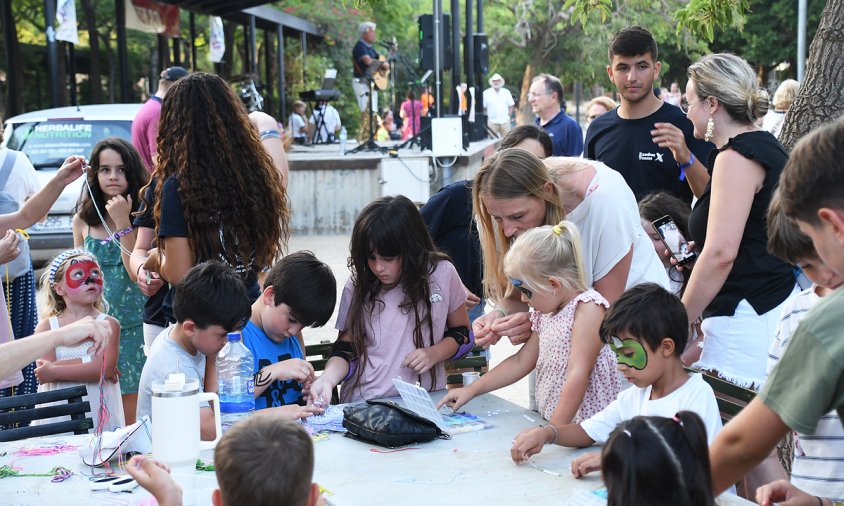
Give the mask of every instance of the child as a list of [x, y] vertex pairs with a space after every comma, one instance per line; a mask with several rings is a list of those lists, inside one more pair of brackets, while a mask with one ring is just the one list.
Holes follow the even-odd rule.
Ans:
[[[521, 295], [521, 300], [534, 308], [530, 315], [533, 331], [525, 345], [520, 350], [468, 387], [451, 390], [440, 402], [440, 406], [448, 403], [456, 410], [476, 396], [515, 382], [536, 368], [536, 399], [540, 414], [554, 426], [581, 422], [604, 408], [617, 397], [621, 386], [614, 353], [601, 341], [598, 332], [608, 303], [597, 291], [586, 288], [582, 275], [579, 233], [572, 223], [563, 220], [558, 225], [537, 227], [526, 232], [518, 237], [504, 258], [504, 271]], [[545, 431], [537, 428], [519, 438], [534, 439], [539, 445], [547, 439]]]
[[[290, 506], [311, 506], [325, 503], [320, 496], [318, 484], [312, 482], [314, 463], [313, 443], [301, 425], [295, 422], [270, 416], [253, 416], [237, 424], [225, 433], [215, 449], [214, 456], [215, 471], [219, 487], [212, 492], [211, 502], [216, 506], [246, 504], [257, 506], [283, 505]], [[126, 467], [127, 472], [155, 497], [160, 506], [180, 506], [182, 502], [182, 491], [169, 475], [167, 466], [141, 455], [132, 458]], [[272, 478], [265, 471], [269, 462], [272, 467]]]
[[707, 445], [707, 432], [702, 420], [695, 412], [682, 411], [670, 418], [658, 416], [638, 416], [619, 424], [605, 444], [601, 457], [602, 473], [608, 492], [608, 506], [638, 505], [659, 506], [685, 505], [690, 506], [711, 506], [715, 504], [713, 497]]
[[366, 206], [357, 219], [352, 232], [349, 263], [352, 273], [342, 295], [336, 326], [340, 333], [322, 375], [311, 385], [309, 397], [312, 403], [330, 399], [332, 389], [342, 381], [341, 403], [399, 395], [391, 380], [398, 377], [432, 391], [445, 388], [444, 361], [462, 356], [473, 348], [468, 329], [469, 321], [465, 306], [466, 292], [456, 271], [446, 255], [437, 250], [415, 205], [405, 196], [389, 196], [380, 198]]
[[[792, 429], [805, 433], [814, 433], [819, 420], [832, 409], [837, 410], [840, 419], [844, 420], [844, 343], [841, 338], [842, 318], [844, 314], [844, 291], [839, 289], [815, 306], [792, 335], [788, 349], [771, 372], [759, 394], [732, 420], [710, 448], [714, 489], [718, 492], [733, 483], [769, 455], [774, 446]], [[802, 232], [811, 238], [818, 256], [828, 268], [839, 276], [844, 276], [844, 167], [839, 158], [844, 149], [844, 120], [839, 120], [815, 130], [801, 139], [792, 152], [779, 183], [780, 199], [785, 215], [795, 221]]]
[[[96, 255], [102, 268], [104, 277], [108, 281], [104, 287], [104, 296], [109, 304], [109, 314], [117, 319], [121, 326], [119, 364], [121, 390], [123, 394], [123, 406], [127, 424], [135, 423], [138, 382], [145, 359], [142, 320], [142, 314], [145, 298], [132, 278], [135, 273], [129, 266], [129, 254], [135, 246], [136, 233], [132, 226], [131, 214], [138, 209], [140, 188], [146, 183], [148, 176], [138, 153], [130, 143], [118, 137], [109, 137], [97, 143], [91, 151], [90, 168], [87, 172], [87, 182], [94, 199], [85, 188], [77, 204], [72, 226], [75, 248], [83, 247]], [[101, 221], [104, 217], [109, 233]]]
[[286, 256], [275, 264], [266, 276], [262, 295], [252, 305], [252, 314], [242, 332], [244, 344], [253, 352], [254, 360], [256, 409], [276, 408], [283, 413], [298, 417], [311, 415], [311, 406], [306, 410], [302, 392], [302, 384], [314, 380], [314, 368], [305, 359], [304, 347], [297, 337], [305, 326], [319, 327], [325, 324], [332, 315], [336, 299], [336, 282], [330, 267], [319, 261], [310, 251], [300, 251]]
[[289, 120], [288, 128], [293, 138], [293, 142], [296, 144], [303, 145], [307, 143], [308, 137], [308, 124], [306, 118], [306, 104], [300, 100], [296, 100], [293, 104], [293, 113], [290, 115]]
[[667, 272], [672, 292], [678, 296], [682, 296], [691, 271], [687, 268], [680, 270], [670, 262], [671, 257], [665, 255], [666, 247], [657, 231], [653, 227], [652, 222], [667, 215], [673, 219], [683, 237], [689, 240], [691, 236], [688, 229], [688, 221], [690, 210], [689, 204], [666, 192], [654, 192], [646, 195], [639, 200], [638, 207], [642, 226], [653, 244], [658, 256]]
[[[62, 252], [54, 259], [42, 276], [41, 283], [45, 306], [42, 319], [36, 327], [35, 333], [58, 329], [88, 317], [108, 321], [113, 332], [103, 356], [89, 356], [90, 341], [72, 347], [58, 346], [36, 361], [35, 374], [39, 382], [39, 393], [82, 384], [86, 385], [88, 394], [85, 399], [91, 404], [90, 412], [96, 430], [110, 431], [125, 424], [124, 412], [121, 401], [117, 367], [120, 336], [120, 324], [116, 319], [104, 313], [103, 286], [104, 282], [101, 270], [94, 255], [86, 250], [74, 249]], [[35, 421], [34, 425], [70, 420], [67, 416]]]
[[[777, 329], [776, 338], [769, 351], [768, 372], [772, 370], [780, 360], [800, 322], [806, 317], [810, 309], [844, 283], [844, 278], [826, 266], [818, 256], [810, 239], [802, 233], [796, 224], [783, 213], [778, 191], [772, 198], [768, 213], [768, 249], [774, 255], [791, 264], [798, 265], [814, 285], [798, 294], [786, 303]], [[791, 474], [792, 483], [812, 495], [844, 502], [844, 430], [835, 412], [831, 411], [821, 418], [814, 434], [799, 433], [795, 440], [795, 451]]]
[[[587, 447], [596, 442], [604, 443], [619, 423], [642, 414], [670, 416], [681, 410], [695, 411], [705, 422], [709, 442], [723, 426], [713, 391], [699, 374], [688, 374], [684, 369], [680, 359], [688, 334], [688, 323], [685, 310], [679, 298], [658, 285], [651, 283], [643, 283], [630, 288], [611, 306], [600, 327], [601, 340], [608, 343], [617, 356], [618, 369], [634, 387], [622, 391], [616, 400], [599, 413], [579, 424], [571, 424], [559, 427], [552, 424], [542, 428], [546, 438], [543, 442], [519, 436], [511, 447], [511, 457], [518, 463], [539, 452], [544, 443], [575, 447]], [[600, 467], [597, 454], [584, 454], [573, 461], [574, 474], [577, 478]], [[537, 430], [528, 428], [525, 433]]]
[[[156, 338], [142, 371], [139, 388], [137, 412], [138, 419], [145, 415], [152, 417], [151, 407], [152, 383], [164, 383], [169, 374], [178, 372], [185, 375], [186, 380], [197, 379], [205, 392], [217, 392], [217, 376], [213, 365], [217, 355], [227, 342], [227, 333], [241, 330], [250, 315], [250, 300], [241, 277], [230, 267], [215, 261], [207, 261], [192, 267], [178, 284], [173, 303], [173, 311], [178, 323], [167, 328]], [[215, 436], [214, 413], [206, 401], [201, 405], [200, 418], [200, 432], [202, 440], [213, 440]], [[206, 379], [206, 361], [209, 361], [208, 374]]]

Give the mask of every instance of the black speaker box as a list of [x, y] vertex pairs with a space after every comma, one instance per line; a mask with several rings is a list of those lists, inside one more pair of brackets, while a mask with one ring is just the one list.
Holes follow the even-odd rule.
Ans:
[[482, 33], [474, 34], [474, 58], [475, 72], [478, 76], [487, 74], [489, 69], [489, 52], [487, 35]]
[[420, 119], [420, 124], [421, 132], [420, 136], [423, 149], [432, 150], [432, 138], [431, 123], [432, 117], [428, 116], [421, 116]]
[[[418, 17], [419, 35], [419, 65], [422, 70], [435, 70], [434, 64], [435, 60], [434, 47], [434, 16], [431, 14], [425, 14]], [[451, 16], [447, 13], [443, 13], [440, 25], [440, 70], [450, 70], [452, 59]]]
[[486, 114], [475, 114], [475, 122], [468, 124], [470, 125], [469, 132], [469, 141], [474, 142], [480, 141], [485, 139], [488, 137], [488, 133], [486, 129], [487, 118]]

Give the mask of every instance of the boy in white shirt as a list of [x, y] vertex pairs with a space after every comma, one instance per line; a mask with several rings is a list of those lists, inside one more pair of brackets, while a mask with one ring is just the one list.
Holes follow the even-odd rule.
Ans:
[[[579, 424], [571, 424], [558, 427], [546, 425], [548, 438], [544, 443], [573, 447], [587, 447], [596, 443], [604, 443], [619, 423], [639, 415], [672, 417], [679, 411], [693, 411], [701, 417], [706, 427], [708, 442], [712, 441], [722, 424], [715, 396], [711, 388], [699, 374], [690, 374], [685, 371], [680, 358], [686, 345], [689, 327], [685, 309], [680, 299], [657, 284], [643, 283], [628, 289], [609, 309], [600, 328], [600, 336], [617, 354], [619, 372], [635, 386], [622, 391], [617, 399], [600, 412]], [[595, 452], [579, 456], [572, 461], [572, 471], [576, 478], [600, 468], [600, 453]], [[523, 462], [541, 450], [542, 446], [526, 441], [511, 447], [511, 458], [518, 463]]]

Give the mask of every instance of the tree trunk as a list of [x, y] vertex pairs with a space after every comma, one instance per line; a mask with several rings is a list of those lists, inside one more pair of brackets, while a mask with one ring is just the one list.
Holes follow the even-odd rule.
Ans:
[[529, 63], [526, 65], [519, 96], [519, 108], [516, 114], [516, 125], [532, 124], [534, 120], [534, 116], [528, 98], [529, 89], [534, 76], [533, 73], [533, 66]]
[[24, 68], [21, 62], [21, 55], [20, 46], [17, 34], [14, 14], [12, 8], [11, 2], [3, 2], [3, 13], [2, 20], [4, 24], [3, 29], [14, 33], [13, 34], [6, 49], [7, 55], [7, 62], [8, 68], [16, 70], [12, 73], [7, 74], [7, 79], [14, 79], [7, 82], [7, 96], [3, 113], [8, 117], [20, 114], [24, 112], [23, 90], [23, 72]]
[[787, 113], [780, 138], [783, 145], [790, 151], [801, 137], [818, 127], [840, 117], [844, 111], [844, 25], [841, 21], [844, 17], [844, 0], [827, 0], [816, 35], [811, 43], [805, 76], [798, 95]]
[[82, 6], [89, 35], [89, 59], [90, 63], [89, 74], [89, 83], [91, 91], [91, 104], [102, 104], [102, 85], [100, 59], [99, 40], [97, 29], [95, 12], [92, 0], [82, 0]]

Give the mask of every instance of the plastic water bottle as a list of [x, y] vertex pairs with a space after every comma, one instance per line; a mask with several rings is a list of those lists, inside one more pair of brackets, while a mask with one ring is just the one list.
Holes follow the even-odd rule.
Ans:
[[255, 410], [253, 368], [253, 353], [243, 344], [240, 333], [229, 333], [227, 336], [228, 342], [220, 352], [216, 360], [216, 365], [218, 377], [218, 394], [220, 401], [221, 422], [225, 428], [250, 415]]
[[342, 127], [339, 135], [340, 145], [340, 151], [341, 155], [345, 155], [346, 151], [347, 131], [345, 127]]

